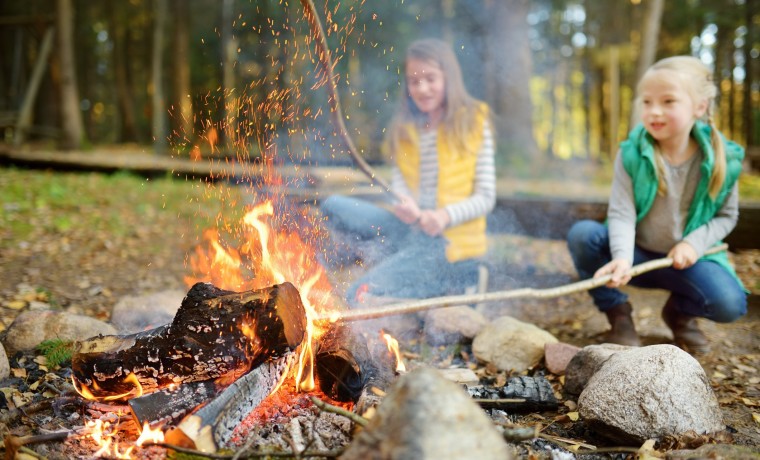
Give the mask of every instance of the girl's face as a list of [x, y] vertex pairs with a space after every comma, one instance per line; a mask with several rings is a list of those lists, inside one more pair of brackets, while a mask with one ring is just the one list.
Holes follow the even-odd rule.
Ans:
[[657, 70], [646, 75], [641, 85], [642, 120], [646, 129], [658, 142], [677, 141], [688, 137], [695, 120], [705, 114], [707, 106], [707, 101], [695, 102], [685, 89], [679, 75], [669, 70]]
[[406, 78], [407, 86], [411, 99], [420, 111], [428, 115], [429, 120], [435, 122], [440, 121], [443, 115], [445, 107], [445, 77], [442, 69], [436, 62], [411, 58], [406, 62]]

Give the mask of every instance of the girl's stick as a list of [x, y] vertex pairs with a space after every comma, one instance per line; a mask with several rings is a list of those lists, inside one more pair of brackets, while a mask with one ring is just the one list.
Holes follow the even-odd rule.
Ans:
[[[327, 313], [317, 317], [316, 321], [325, 320], [332, 322], [341, 321], [351, 321], [372, 319], [400, 314], [412, 313], [432, 309], [457, 305], [490, 302], [519, 298], [552, 298], [600, 287], [608, 283], [612, 275], [606, 275], [598, 278], [593, 278], [557, 287], [541, 289], [530, 288], [474, 294], [456, 295], [425, 299], [388, 305], [378, 308], [357, 309]], [[667, 257], [649, 261], [632, 267], [630, 271], [631, 276], [634, 277], [649, 271], [670, 267], [673, 263], [673, 259]], [[724, 243], [706, 250], [705, 255], [714, 254], [727, 249], [728, 245]]]
[[343, 120], [343, 115], [339, 95], [336, 88], [331, 57], [324, 30], [312, 0], [300, 0], [304, 8], [306, 17], [313, 31], [315, 40], [319, 50], [318, 59], [326, 75], [327, 88], [329, 95], [328, 99], [331, 119], [336, 129], [345, 142], [349, 155], [362, 172], [369, 178], [372, 184], [380, 186], [383, 191], [390, 194], [397, 199], [401, 199], [390, 188], [388, 184], [381, 178], [376, 173], [371, 167], [359, 154]]

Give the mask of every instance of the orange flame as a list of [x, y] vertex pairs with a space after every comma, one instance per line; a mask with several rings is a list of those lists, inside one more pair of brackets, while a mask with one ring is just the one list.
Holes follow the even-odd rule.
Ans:
[[142, 446], [147, 442], [155, 443], [159, 443], [164, 441], [164, 434], [160, 427], [154, 428], [151, 427], [148, 422], [144, 422], [141, 433], [137, 440], [135, 441], [135, 445]]
[[[117, 395], [111, 395], [102, 397], [96, 396], [88, 386], [79, 382], [72, 377], [72, 383], [76, 391], [85, 399], [97, 401], [111, 401], [138, 397], [143, 395], [143, 389], [137, 377], [134, 373], [130, 373], [124, 378], [123, 383], [129, 383], [133, 385], [133, 389], [125, 393]], [[93, 381], [92, 386], [96, 393], [100, 391], [100, 387], [98, 386], [97, 382]]]
[[396, 339], [389, 334], [385, 333], [381, 333], [383, 337], [386, 342], [388, 350], [395, 355], [396, 363], [396, 373], [402, 373], [406, 372], [406, 368], [403, 362], [400, 352], [398, 342]]
[[120, 448], [116, 439], [116, 429], [107, 421], [103, 421], [99, 419], [94, 420], [87, 421], [85, 425], [86, 432], [84, 438], [91, 438], [99, 448], [93, 455], [93, 458], [107, 458], [128, 459], [132, 458], [131, 453], [135, 446], [131, 446], [123, 450]]
[[[324, 270], [317, 260], [315, 247], [303, 239], [299, 232], [292, 230], [298, 217], [309, 222], [306, 215], [295, 216], [288, 212], [275, 216], [275, 203], [271, 200], [267, 200], [254, 206], [245, 213], [236, 229], [237, 237], [241, 242], [234, 248], [223, 242], [220, 233], [213, 229], [204, 232], [205, 247], [198, 246], [189, 261], [195, 275], [184, 279], [189, 286], [200, 281], [207, 281], [220, 288], [239, 291], [258, 289], [288, 281], [298, 287], [307, 317], [306, 336], [299, 353], [299, 363], [295, 370], [296, 387], [302, 391], [314, 390], [314, 352], [313, 343], [326, 331], [316, 326], [314, 319], [321, 315], [332, 303], [331, 296], [332, 288]], [[250, 325], [242, 324], [243, 332], [250, 333]], [[318, 238], [317, 234], [308, 236]]]

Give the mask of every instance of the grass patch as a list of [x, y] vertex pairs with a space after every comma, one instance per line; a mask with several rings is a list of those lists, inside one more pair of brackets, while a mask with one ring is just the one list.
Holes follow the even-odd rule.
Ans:
[[150, 221], [182, 222], [183, 226], [203, 228], [211, 226], [227, 201], [240, 203], [239, 199], [230, 200], [230, 196], [239, 193], [236, 189], [220, 191], [203, 183], [168, 178], [148, 179], [127, 173], [106, 174], [100, 173], [73, 173], [4, 168], [0, 172], [0, 217], [1, 247], [21, 241], [32, 241], [43, 232], [58, 234], [62, 237], [86, 234], [93, 232], [117, 236], [129, 235], [137, 232]]

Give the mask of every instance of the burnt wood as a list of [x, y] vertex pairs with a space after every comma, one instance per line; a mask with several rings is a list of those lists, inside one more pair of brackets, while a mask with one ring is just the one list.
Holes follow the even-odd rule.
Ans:
[[361, 402], [362, 396], [372, 388], [384, 391], [396, 380], [395, 364], [384, 342], [358, 333], [342, 324], [337, 324], [321, 338], [315, 357], [315, 369], [320, 390], [335, 401], [348, 402]]
[[[564, 240], [571, 226], [578, 220], [589, 219], [603, 222], [607, 216], [607, 200], [591, 200], [542, 197], [525, 197], [499, 197], [494, 210], [488, 221], [489, 232], [493, 234], [503, 233], [525, 235], [531, 237], [545, 239]], [[757, 234], [760, 227], [760, 203], [741, 203], [738, 223], [736, 227], [724, 240], [732, 251], [747, 249], [760, 249], [760, 239]]]
[[549, 381], [543, 377], [520, 376], [509, 379], [503, 387], [494, 389], [482, 387], [473, 388], [468, 391], [475, 398], [480, 406], [486, 409], [498, 409], [510, 412], [529, 412], [552, 411], [557, 409], [559, 404]]
[[207, 403], [196, 412], [184, 418], [177, 426], [166, 431], [165, 438], [168, 443], [175, 445], [194, 448], [202, 452], [215, 452], [221, 447], [225, 447], [230, 440], [236, 427], [271, 393], [276, 389], [296, 360], [296, 352], [290, 352], [280, 357], [267, 360], [236, 380], [226, 388], [215, 398]]
[[174, 425], [180, 422], [184, 417], [212, 399], [224, 389], [212, 380], [207, 380], [185, 384], [169, 389], [163, 389], [143, 396], [130, 399], [128, 403], [134, 419], [138, 426], [142, 427], [145, 422], [154, 427]]
[[72, 359], [73, 380], [78, 387], [86, 386], [95, 398], [116, 399], [120, 394], [124, 398], [137, 396], [133, 380], [135, 376], [144, 393], [150, 393], [170, 385], [221, 378], [231, 381], [272, 357], [281, 356], [295, 349], [304, 339], [306, 318], [299, 292], [288, 282], [266, 288], [238, 293], [222, 290], [206, 283], [198, 283], [190, 289], [172, 323], [146, 332], [122, 336], [99, 336], [78, 343]]

